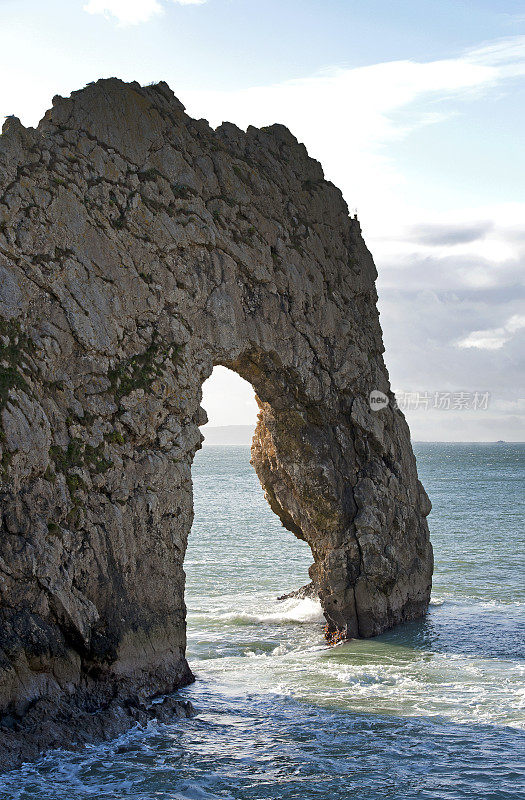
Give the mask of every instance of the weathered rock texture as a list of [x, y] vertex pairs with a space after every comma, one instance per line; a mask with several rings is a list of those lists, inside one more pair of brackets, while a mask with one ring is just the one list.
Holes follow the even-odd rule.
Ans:
[[321, 167], [283, 125], [243, 132], [228, 122], [213, 131], [205, 120], [192, 120], [164, 82], [147, 88], [110, 79], [91, 85], [67, 99], [57, 97], [37, 129], [25, 129], [15, 117], [7, 120], [0, 141], [0, 308], [1, 516], [0, 567], [1, 617], [0, 710], [20, 716], [40, 698], [143, 695], [169, 691], [193, 679], [185, 659], [184, 553], [192, 521], [191, 462], [202, 438], [201, 385], [217, 363], [231, 368], [254, 385], [261, 411], [252, 450], [253, 462], [271, 506], [287, 528], [310, 544], [314, 561], [310, 574], [317, 586], [330, 629], [351, 636], [371, 636], [426, 612], [433, 561], [425, 517], [431, 507], [417, 476], [407, 425], [399, 410], [369, 411], [368, 395], [373, 388], [390, 393], [376, 303], [374, 263], [338, 189], [324, 179]]

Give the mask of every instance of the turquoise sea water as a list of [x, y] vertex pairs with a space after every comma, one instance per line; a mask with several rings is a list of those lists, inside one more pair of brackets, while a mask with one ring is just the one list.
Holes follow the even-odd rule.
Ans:
[[207, 447], [197, 455], [194, 470], [196, 516], [187, 556], [188, 659], [198, 681], [179, 694], [192, 700], [200, 714], [192, 720], [133, 731], [115, 741], [74, 753], [53, 752], [37, 763], [0, 777], [0, 798], [23, 800], [79, 800], [84, 798], [150, 800], [340, 800], [344, 799], [515, 800], [525, 797], [525, 626], [523, 508], [525, 446], [516, 444], [416, 444], [419, 474], [434, 504], [430, 524], [436, 559], [432, 605], [427, 617], [369, 641], [358, 640], [328, 649], [322, 639], [320, 605], [310, 600], [277, 601], [276, 596], [308, 582], [309, 548], [282, 528], [267, 506], [249, 460], [249, 447]]

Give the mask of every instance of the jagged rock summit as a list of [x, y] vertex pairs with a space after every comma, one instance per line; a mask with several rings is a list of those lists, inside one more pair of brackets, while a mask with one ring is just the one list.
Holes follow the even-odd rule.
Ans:
[[[282, 124], [244, 132], [228, 122], [213, 131], [205, 120], [192, 120], [164, 82], [147, 88], [111, 79], [92, 84], [67, 99], [56, 97], [37, 129], [25, 129], [15, 117], [7, 119], [0, 141], [0, 438], [1, 502], [0, 577], [0, 743], [16, 758], [28, 752], [19, 744], [38, 708], [90, 710], [173, 690], [193, 679], [185, 657], [184, 553], [192, 521], [191, 461], [202, 440], [201, 386], [217, 363], [233, 369], [254, 386], [261, 411], [252, 449], [253, 463], [271, 507], [291, 532], [311, 545], [312, 572], [331, 632], [367, 637], [424, 614], [429, 601], [433, 557], [425, 519], [431, 505], [418, 479], [406, 421], [391, 403], [377, 412], [370, 409], [369, 392], [390, 393], [376, 303], [374, 263], [338, 189], [324, 179], [321, 167]], [[63, 743], [63, 731], [50, 740], [41, 729], [39, 745]], [[122, 726], [134, 718], [121, 712]]]

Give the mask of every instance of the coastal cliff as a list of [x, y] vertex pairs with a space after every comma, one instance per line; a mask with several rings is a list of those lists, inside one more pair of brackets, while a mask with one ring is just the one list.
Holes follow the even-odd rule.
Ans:
[[[184, 555], [193, 517], [191, 463], [202, 440], [201, 386], [216, 364], [231, 368], [254, 386], [260, 410], [251, 456], [268, 501], [286, 528], [310, 545], [314, 562], [311, 570], [331, 635], [368, 637], [426, 613], [430, 594], [433, 557], [426, 520], [431, 505], [418, 479], [406, 421], [391, 402], [379, 411], [370, 410], [369, 392], [381, 391], [392, 401], [376, 304], [376, 270], [356, 219], [351, 219], [341, 194], [289, 131], [281, 125], [243, 131], [228, 122], [213, 131], [205, 120], [192, 120], [165, 83], [144, 88], [114, 79], [95, 82], [67, 99], [57, 97], [36, 130], [9, 117], [0, 138], [0, 715], [0, 766], [50, 745], [81, 741], [89, 719], [111, 713], [112, 722], [87, 734], [108, 735], [136, 721], [152, 696], [174, 690], [193, 679], [185, 657]], [[47, 739], [42, 720], [64, 719]]]

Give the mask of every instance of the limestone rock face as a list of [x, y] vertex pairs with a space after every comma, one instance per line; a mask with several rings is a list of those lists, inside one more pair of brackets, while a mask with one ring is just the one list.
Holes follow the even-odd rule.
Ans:
[[366, 638], [425, 613], [431, 592], [432, 554], [426, 520], [431, 505], [418, 479], [406, 421], [393, 405], [371, 412], [368, 399], [372, 389], [391, 395], [376, 304], [374, 263], [338, 189], [324, 179], [321, 167], [283, 125], [244, 131], [227, 122], [214, 131], [204, 120], [192, 120], [164, 82], [147, 88], [110, 79], [93, 84], [65, 99], [57, 97], [37, 129], [25, 129], [16, 118], [8, 118], [0, 141], [0, 494], [0, 712], [20, 715], [40, 698], [138, 693], [166, 692], [192, 679], [185, 657], [184, 555], [192, 521], [191, 462], [202, 441], [201, 385], [218, 363], [233, 369], [253, 385], [261, 411], [252, 449], [253, 463], [270, 504], [287, 528], [310, 545], [314, 563], [311, 570], [331, 630]]

